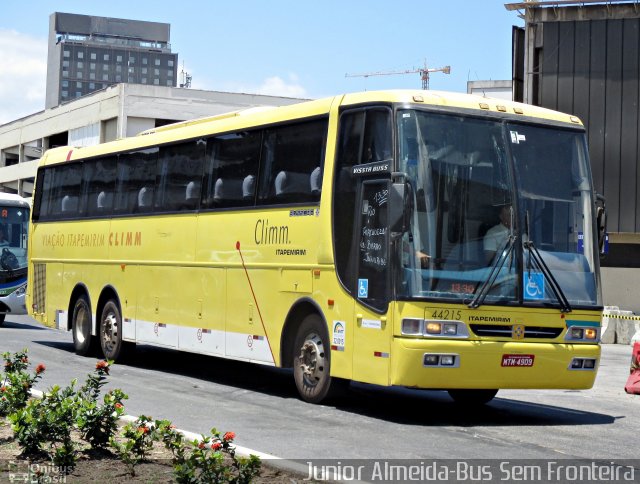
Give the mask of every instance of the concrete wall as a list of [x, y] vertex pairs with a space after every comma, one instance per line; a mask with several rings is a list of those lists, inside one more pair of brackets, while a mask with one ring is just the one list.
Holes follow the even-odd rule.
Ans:
[[601, 271], [603, 295], [604, 304], [607, 306], [617, 306], [621, 309], [633, 311], [636, 314], [640, 314], [640, 279], [638, 276], [638, 269], [633, 268], [603, 267]]

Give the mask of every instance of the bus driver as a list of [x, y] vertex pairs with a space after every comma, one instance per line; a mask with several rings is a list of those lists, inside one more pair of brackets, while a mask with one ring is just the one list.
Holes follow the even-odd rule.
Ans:
[[500, 210], [499, 217], [500, 223], [489, 229], [484, 237], [483, 245], [486, 263], [489, 264], [493, 259], [497, 251], [503, 247], [511, 229], [511, 205], [503, 205]]

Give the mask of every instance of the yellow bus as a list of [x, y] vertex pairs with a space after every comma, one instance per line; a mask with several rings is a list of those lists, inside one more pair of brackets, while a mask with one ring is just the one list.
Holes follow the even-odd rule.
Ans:
[[584, 127], [578, 118], [532, 106], [459, 94], [401, 90], [349, 94], [283, 107], [234, 113], [152, 129], [137, 136], [91, 147], [51, 149], [44, 155], [37, 173], [30, 239], [28, 304], [33, 317], [49, 326], [71, 331], [76, 353], [85, 355], [97, 344], [106, 358], [117, 359], [137, 343], [293, 369], [296, 386], [304, 401], [319, 402], [351, 381], [448, 391], [458, 402], [485, 403], [501, 388], [591, 388], [598, 368], [601, 309], [597, 223]]

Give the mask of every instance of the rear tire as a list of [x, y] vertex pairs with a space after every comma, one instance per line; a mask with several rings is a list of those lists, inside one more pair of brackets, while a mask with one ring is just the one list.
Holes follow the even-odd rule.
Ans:
[[302, 399], [310, 403], [318, 403], [327, 398], [336, 396], [346, 388], [348, 381], [330, 376], [330, 349], [326, 327], [321, 318], [316, 314], [310, 314], [304, 318], [298, 329], [294, 342], [293, 357], [293, 365], [294, 377], [297, 389]]
[[1, 313], [0, 316], [0, 325], [1, 327], [4, 323], [6, 316], [6, 314], [5, 313]]
[[93, 353], [95, 348], [95, 337], [91, 335], [92, 327], [92, 316], [90, 306], [86, 296], [82, 295], [76, 301], [73, 309], [72, 320], [72, 329], [74, 348], [77, 355], [84, 356]]
[[107, 360], [120, 360], [126, 357], [132, 345], [123, 341], [123, 330], [122, 319], [119, 305], [113, 300], [109, 300], [105, 305], [102, 311], [100, 322], [100, 341], [102, 352]]
[[474, 389], [458, 389], [454, 390], [447, 390], [452, 399], [458, 404], [470, 406], [477, 406], [486, 404], [492, 400], [499, 391], [496, 389], [487, 390], [481, 389], [482, 390]]

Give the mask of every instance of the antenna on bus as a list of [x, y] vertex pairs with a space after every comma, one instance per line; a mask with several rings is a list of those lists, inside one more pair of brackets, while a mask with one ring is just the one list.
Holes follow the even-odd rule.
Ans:
[[181, 68], [181, 73], [180, 73], [182, 81], [179, 86], [181, 88], [190, 88], [191, 86], [192, 79], [192, 75], [185, 71], [184, 68], [184, 62], [183, 60], [182, 70]]

